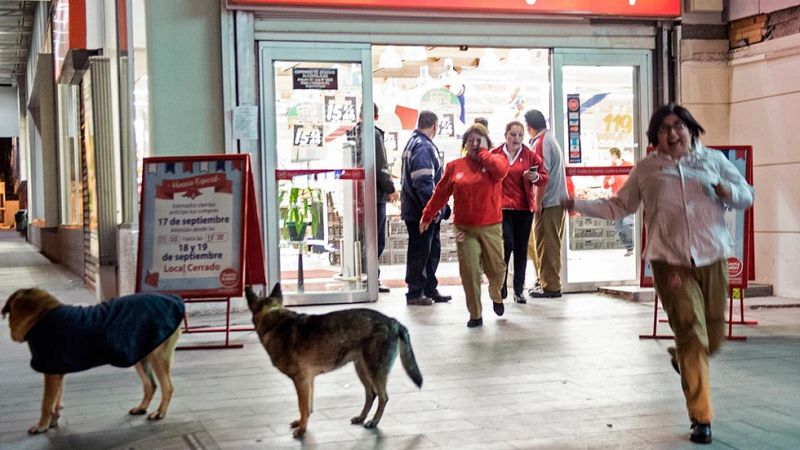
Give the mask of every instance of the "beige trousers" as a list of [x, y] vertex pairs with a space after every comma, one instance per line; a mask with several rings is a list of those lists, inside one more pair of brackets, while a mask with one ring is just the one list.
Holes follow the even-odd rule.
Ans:
[[483, 226], [477, 226], [455, 225], [456, 229], [457, 252], [458, 256], [460, 273], [465, 294], [467, 307], [470, 315], [470, 319], [477, 319], [482, 317], [481, 306], [481, 269], [486, 274], [489, 282], [489, 296], [493, 302], [502, 303], [501, 292], [505, 271], [502, 224]]
[[532, 258], [539, 281], [543, 289], [550, 291], [561, 291], [560, 273], [562, 264], [561, 251], [562, 247], [565, 212], [564, 208], [560, 206], [543, 208], [541, 212], [535, 214], [532, 233], [529, 239], [529, 254]]
[[655, 288], [662, 302], [675, 337], [677, 359], [680, 369], [682, 386], [690, 419], [702, 423], [711, 423], [713, 412], [711, 401], [709, 366], [708, 360], [719, 348], [725, 337], [725, 305], [728, 298], [728, 277], [727, 260], [721, 259], [716, 262], [702, 267], [681, 267], [655, 261], [651, 262], [653, 270]]

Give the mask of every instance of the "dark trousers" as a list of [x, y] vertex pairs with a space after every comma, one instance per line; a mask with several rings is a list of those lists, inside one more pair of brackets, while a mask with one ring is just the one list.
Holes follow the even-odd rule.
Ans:
[[[386, 226], [387, 222], [386, 217], [386, 202], [378, 202], [376, 210], [377, 224], [377, 256], [380, 258], [385, 248], [386, 242]], [[380, 279], [380, 267], [378, 270], [378, 279]]]
[[412, 299], [418, 297], [422, 294], [431, 295], [436, 292], [438, 281], [435, 275], [439, 263], [441, 251], [440, 236], [440, 222], [432, 222], [424, 233], [419, 234], [419, 221], [405, 221], [408, 232], [408, 245], [406, 269], [406, 276], [405, 280], [408, 286], [407, 299]]
[[503, 286], [506, 286], [507, 272], [512, 252], [514, 256], [514, 271], [513, 286], [515, 294], [522, 294], [524, 289], [527, 261], [527, 250], [533, 219], [533, 213], [529, 211], [517, 210], [507, 210], [503, 209], [503, 226], [504, 258], [506, 266], [506, 278], [504, 278]]
[[386, 202], [378, 202], [376, 210], [377, 222], [377, 254], [379, 258], [382, 254], [385, 248], [386, 242]]

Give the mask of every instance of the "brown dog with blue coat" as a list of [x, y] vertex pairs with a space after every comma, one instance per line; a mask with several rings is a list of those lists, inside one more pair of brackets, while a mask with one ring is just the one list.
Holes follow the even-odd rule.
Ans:
[[42, 433], [57, 425], [60, 415], [65, 374], [82, 371], [100, 365], [109, 364], [119, 367], [128, 367], [135, 365], [144, 387], [144, 397], [139, 405], [129, 410], [130, 415], [145, 415], [155, 392], [157, 379], [162, 391], [161, 402], [157, 410], [148, 416], [149, 421], [165, 418], [174, 389], [170, 372], [173, 355], [181, 329], [180, 324], [184, 314], [184, 306], [180, 297], [160, 294], [137, 294], [121, 297], [88, 307], [65, 305], [41, 288], [18, 289], [7, 300], [2, 310], [2, 317], [8, 315], [12, 339], [17, 342], [28, 342], [32, 357], [31, 364], [33, 369], [44, 374], [44, 392], [39, 422], [27, 431], [31, 434]]

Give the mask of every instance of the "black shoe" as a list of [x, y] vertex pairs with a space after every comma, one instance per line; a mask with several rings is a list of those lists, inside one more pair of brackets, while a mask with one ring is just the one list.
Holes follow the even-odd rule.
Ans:
[[433, 300], [433, 302], [439, 303], [443, 303], [448, 302], [452, 300], [452, 296], [444, 295], [440, 294], [438, 291], [434, 291], [436, 292], [426, 296]]
[[500, 303], [493, 302], [493, 309], [497, 316], [503, 316], [504, 312], [504, 305], [501, 301]]
[[477, 318], [479, 319], [472, 319], [468, 320], [467, 325], [467, 327], [472, 328], [477, 327], [481, 327], [483, 324], [482, 318]]
[[552, 291], [545, 289], [540, 290], [542, 291], [530, 291], [529, 294], [532, 298], [557, 298], [562, 296], [561, 291]]
[[525, 304], [527, 301], [523, 295], [521, 294], [515, 294], [514, 297], [514, 301], [519, 304]]
[[379, 285], [378, 289], [379, 293], [388, 293], [390, 292], [390, 288], [387, 286], [383, 284], [379, 284]]
[[676, 373], [680, 374], [680, 370], [677, 358], [676, 348], [671, 346], [667, 350], [671, 357], [670, 361], [672, 366]]
[[411, 298], [407, 298], [407, 305], [416, 305], [429, 306], [433, 304], [434, 302], [432, 299], [427, 297], [423, 295], [419, 295], [418, 297]]
[[502, 299], [506, 299], [508, 294], [507, 286], [505, 283], [501, 288], [501, 297]]
[[712, 442], [712, 435], [711, 428], [710, 424], [699, 423], [695, 423], [692, 427], [690, 436], [690, 440], [695, 443], [708, 444]]

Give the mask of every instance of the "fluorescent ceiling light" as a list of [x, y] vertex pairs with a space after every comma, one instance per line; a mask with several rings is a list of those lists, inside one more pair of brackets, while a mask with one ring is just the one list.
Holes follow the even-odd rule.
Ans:
[[380, 57], [378, 65], [380, 69], [394, 69], [403, 67], [402, 60], [400, 56], [397, 52], [394, 46], [387, 46], [384, 50]]
[[402, 52], [402, 59], [406, 61], [423, 61], [427, 59], [427, 52], [425, 46], [404, 46]]

